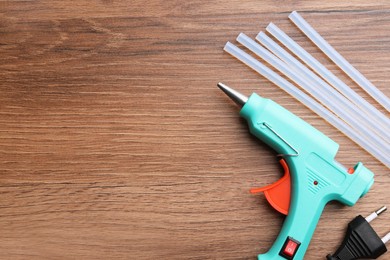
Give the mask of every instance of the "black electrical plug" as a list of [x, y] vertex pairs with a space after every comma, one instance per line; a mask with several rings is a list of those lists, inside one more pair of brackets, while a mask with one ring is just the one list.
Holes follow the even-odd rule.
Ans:
[[390, 239], [390, 233], [381, 239], [373, 229], [369, 223], [377, 217], [387, 209], [385, 206], [369, 215], [368, 217], [364, 218], [360, 215], [355, 218], [348, 224], [347, 233], [342, 244], [336, 252], [332, 255], [327, 255], [327, 260], [343, 260], [366, 259], [376, 259], [387, 251], [386, 244]]

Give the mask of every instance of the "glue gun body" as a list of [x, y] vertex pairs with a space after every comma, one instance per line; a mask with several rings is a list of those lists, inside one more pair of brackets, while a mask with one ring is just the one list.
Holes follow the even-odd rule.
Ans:
[[269, 99], [263, 98], [253, 93], [249, 98], [219, 82], [218, 86], [241, 107], [240, 115], [247, 120], [251, 133], [267, 144], [283, 158], [290, 175], [288, 188], [292, 191], [289, 197], [288, 213], [282, 228], [274, 244], [267, 253], [258, 255], [258, 260], [302, 260], [307, 249], [324, 207], [329, 201], [336, 200], [350, 206], [354, 205], [358, 199], [366, 194], [374, 182], [374, 174], [360, 163], [348, 169], [334, 160], [339, 147], [338, 144], [310, 125], [281, 106]]

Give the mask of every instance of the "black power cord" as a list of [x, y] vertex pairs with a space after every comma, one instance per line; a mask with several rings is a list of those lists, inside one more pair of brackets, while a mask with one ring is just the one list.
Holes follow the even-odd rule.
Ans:
[[343, 260], [366, 259], [375, 259], [387, 252], [386, 243], [390, 241], [390, 233], [381, 239], [374, 230], [369, 223], [370, 222], [384, 212], [387, 208], [385, 206], [369, 215], [368, 217], [364, 218], [360, 215], [355, 218], [348, 224], [347, 233], [341, 245], [337, 251], [332, 255], [327, 255], [327, 260]]

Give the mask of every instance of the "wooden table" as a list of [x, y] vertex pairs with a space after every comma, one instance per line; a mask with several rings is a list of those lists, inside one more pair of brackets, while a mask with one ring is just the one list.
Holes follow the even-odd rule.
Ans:
[[[240, 31], [253, 37], [272, 20], [358, 92], [372, 102], [365, 93], [325, 58], [288, 20], [287, 15], [296, 8], [339, 51], [380, 89], [389, 96], [390, 48], [390, 3], [386, 1], [213, 1], [112, 1], [0, 1], [0, 259], [256, 259], [257, 254], [267, 251], [277, 236], [284, 218], [268, 205], [263, 195], [249, 195], [249, 188], [268, 184], [280, 178], [282, 171], [272, 150], [250, 135], [234, 104], [215, 85], [220, 80], [248, 95], [254, 91], [281, 104], [316, 127], [341, 145], [337, 160], [349, 167], [360, 161], [376, 173], [376, 182], [371, 191], [351, 209], [335, 202], [326, 207], [307, 253], [306, 259], [325, 259], [325, 255], [334, 251], [341, 241], [347, 223], [358, 214], [366, 215], [382, 205], [390, 206], [389, 169], [293, 98], [222, 51], [225, 41], [233, 41]], [[386, 214], [373, 224], [381, 236], [390, 230], [390, 214]]]

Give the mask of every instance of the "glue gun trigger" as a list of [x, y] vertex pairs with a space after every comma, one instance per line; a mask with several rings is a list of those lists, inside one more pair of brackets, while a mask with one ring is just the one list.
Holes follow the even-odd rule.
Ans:
[[287, 164], [285, 160], [281, 158], [280, 162], [284, 170], [284, 175], [281, 179], [269, 185], [259, 188], [254, 188], [250, 189], [250, 193], [255, 194], [260, 192], [264, 192], [266, 198], [273, 208], [285, 215], [289, 214], [288, 213], [290, 203], [291, 191], [290, 172]]

